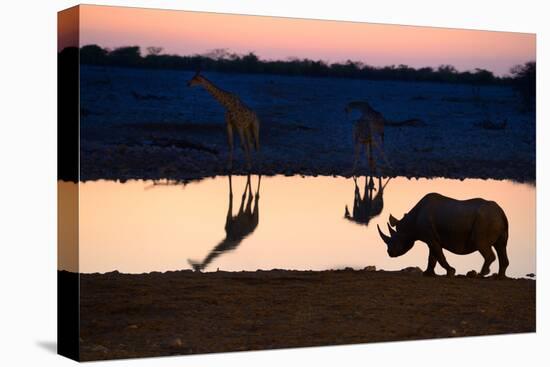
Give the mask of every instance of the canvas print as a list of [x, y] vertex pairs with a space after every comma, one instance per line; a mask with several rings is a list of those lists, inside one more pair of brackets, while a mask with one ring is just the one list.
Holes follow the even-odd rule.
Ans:
[[58, 271], [59, 354], [82, 361], [127, 358], [534, 332], [536, 275], [535, 209], [536, 181], [536, 36], [532, 34], [121, 7], [82, 5], [59, 12], [58, 81], [59, 262]]

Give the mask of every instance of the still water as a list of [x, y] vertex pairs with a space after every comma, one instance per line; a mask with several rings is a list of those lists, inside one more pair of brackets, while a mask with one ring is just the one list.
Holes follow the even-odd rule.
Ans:
[[[377, 234], [376, 224], [385, 229], [390, 212], [399, 219], [427, 193], [436, 192], [458, 199], [478, 197], [496, 201], [504, 209], [510, 224], [508, 251], [510, 262], [507, 275], [519, 277], [535, 271], [535, 186], [507, 181], [485, 180], [416, 179], [398, 178], [378, 180], [361, 177], [357, 179], [328, 177], [260, 177], [253, 175], [249, 182], [246, 176], [221, 176], [183, 185], [166, 182], [138, 181], [125, 182], [99, 181], [81, 183], [80, 190], [79, 266], [82, 273], [117, 271], [128, 273], [190, 269], [193, 264], [204, 271], [227, 271], [283, 269], [314, 270], [351, 268], [360, 269], [373, 264], [379, 269], [394, 270], [410, 266], [426, 267], [428, 251], [425, 244], [418, 241], [411, 251], [399, 258], [389, 258], [384, 244]], [[462, 256], [446, 252], [447, 260], [461, 275], [472, 269], [479, 271], [483, 262], [480, 253]], [[492, 272], [498, 271], [498, 260], [491, 267]], [[444, 275], [444, 270], [438, 265], [435, 272]]]

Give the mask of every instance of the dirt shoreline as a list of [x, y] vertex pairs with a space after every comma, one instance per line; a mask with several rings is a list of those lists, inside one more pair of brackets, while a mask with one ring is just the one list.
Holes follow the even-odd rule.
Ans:
[[109, 273], [80, 275], [80, 360], [92, 360], [299, 347], [464, 336], [535, 332], [536, 281], [528, 279], [510, 279], [499, 281], [492, 279], [423, 277], [419, 269], [415, 268], [396, 272], [359, 270], [318, 271], [293, 271], [279, 270], [248, 272], [225, 272], [197, 273], [188, 270], [162, 273], [134, 274]]

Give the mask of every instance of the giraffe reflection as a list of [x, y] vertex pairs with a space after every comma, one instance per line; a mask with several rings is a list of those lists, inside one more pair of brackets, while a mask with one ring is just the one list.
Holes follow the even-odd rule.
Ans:
[[214, 248], [210, 252], [202, 262], [199, 262], [188, 259], [189, 263], [195, 271], [201, 271], [207, 267], [216, 258], [220, 255], [226, 252], [235, 250], [243, 240], [255, 231], [259, 222], [259, 195], [261, 179], [261, 175], [259, 176], [255, 194], [252, 193], [251, 176], [247, 175], [247, 180], [245, 188], [241, 198], [241, 203], [237, 214], [233, 216], [233, 192], [231, 175], [228, 176], [229, 184], [229, 203], [225, 226], [226, 237]]
[[[362, 198], [360, 192], [356, 177], [353, 178], [355, 186], [353, 209], [351, 215], [350, 213], [347, 204], [345, 208], [345, 218], [356, 223], [361, 224], [368, 225], [371, 219], [377, 216], [382, 212], [383, 206], [383, 193], [386, 186], [389, 182], [391, 178], [388, 178], [384, 185], [382, 178], [378, 176], [378, 189], [375, 188], [374, 180], [372, 176], [365, 176], [365, 184]], [[378, 192], [374, 196], [374, 191]]]

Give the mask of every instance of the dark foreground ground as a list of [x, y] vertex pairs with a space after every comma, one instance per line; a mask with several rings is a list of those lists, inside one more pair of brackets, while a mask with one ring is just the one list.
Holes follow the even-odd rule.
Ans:
[[81, 360], [90, 360], [298, 347], [494, 334], [535, 332], [535, 281], [526, 279], [506, 280], [436, 277], [424, 278], [418, 269], [398, 272], [349, 270], [316, 272], [283, 271], [194, 273], [189, 271], [129, 275], [116, 272], [104, 274], [85, 274], [80, 277], [81, 317], [80, 348]]

